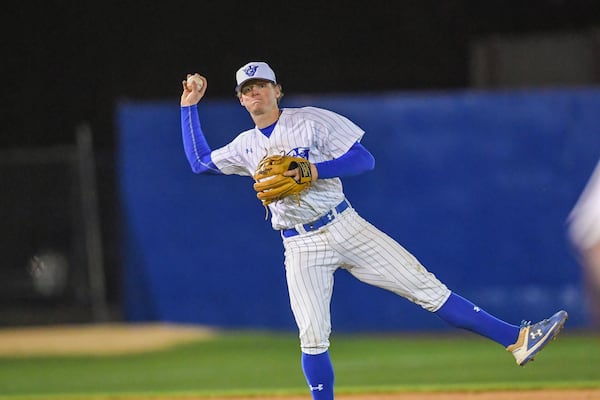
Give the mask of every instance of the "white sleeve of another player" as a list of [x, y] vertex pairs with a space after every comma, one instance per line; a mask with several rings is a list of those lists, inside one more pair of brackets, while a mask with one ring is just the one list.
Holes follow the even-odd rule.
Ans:
[[587, 183], [576, 204], [570, 214], [568, 219], [569, 225], [569, 235], [571, 240], [575, 246], [582, 250], [588, 249], [600, 242], [600, 161], [599, 161], [592, 175]]

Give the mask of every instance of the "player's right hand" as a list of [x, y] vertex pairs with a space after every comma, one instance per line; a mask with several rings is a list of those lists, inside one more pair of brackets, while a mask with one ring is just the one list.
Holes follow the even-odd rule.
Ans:
[[[207, 80], [204, 76], [200, 76], [204, 83], [200, 91], [197, 90], [195, 83], [191, 83], [193, 84], [188, 86], [187, 79], [182, 81], [183, 91], [181, 97], [180, 106], [188, 106], [197, 104], [205, 94], [207, 86]], [[188, 74], [187, 77], [191, 76], [193, 74]]]

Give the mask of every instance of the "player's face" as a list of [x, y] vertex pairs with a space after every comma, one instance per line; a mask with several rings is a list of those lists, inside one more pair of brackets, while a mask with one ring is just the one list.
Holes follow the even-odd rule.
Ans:
[[280, 90], [278, 86], [264, 80], [251, 80], [242, 86], [239, 95], [240, 102], [251, 114], [258, 114], [272, 110], [273, 108], [277, 108], [277, 100], [280, 95]]
[[255, 89], [264, 89], [270, 86], [272, 84], [268, 81], [262, 80], [249, 80], [249, 81], [245, 83], [242, 87], [240, 91], [242, 95], [250, 96], [254, 90]]

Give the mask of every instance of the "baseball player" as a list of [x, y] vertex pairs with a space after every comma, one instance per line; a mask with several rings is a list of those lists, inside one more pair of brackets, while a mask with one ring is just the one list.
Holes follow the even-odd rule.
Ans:
[[587, 299], [593, 323], [597, 329], [600, 329], [600, 160], [596, 167], [568, 217], [568, 235], [575, 249], [584, 273]]
[[[417, 304], [454, 326], [474, 332], [497, 342], [513, 354], [518, 365], [523, 366], [559, 333], [567, 319], [567, 312], [561, 311], [538, 323], [524, 322], [519, 326], [502, 321], [449, 289], [430, 272], [408, 251], [397, 242], [361, 217], [344, 195], [341, 178], [362, 173], [374, 168], [374, 157], [360, 142], [365, 131], [348, 119], [332, 111], [313, 107], [283, 108], [279, 105], [283, 92], [271, 67], [266, 62], [250, 62], [237, 70], [235, 90], [240, 103], [249, 113], [255, 126], [241, 133], [225, 146], [211, 151], [203, 134], [196, 106], [204, 95], [207, 87], [207, 79], [197, 74], [187, 76], [197, 80], [184, 80], [181, 101], [181, 121], [184, 151], [194, 173], [255, 176], [265, 154], [288, 155], [305, 161], [293, 165], [281, 175], [308, 186], [295, 195], [277, 197], [266, 202], [273, 227], [282, 237], [285, 253], [286, 277], [291, 307], [299, 332], [302, 368], [313, 399], [334, 399], [334, 371], [328, 351], [331, 328], [330, 307], [335, 271], [342, 267], [361, 281], [388, 290]], [[268, 198], [273, 189], [265, 188], [269, 181], [261, 178], [254, 186], [260, 199]]]

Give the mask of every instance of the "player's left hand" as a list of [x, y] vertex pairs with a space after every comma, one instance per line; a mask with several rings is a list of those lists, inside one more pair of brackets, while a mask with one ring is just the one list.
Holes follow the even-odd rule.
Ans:
[[[302, 179], [302, 173], [299, 166], [297, 168], [287, 171], [286, 171], [282, 174], [285, 176], [292, 177], [296, 182], [300, 183]], [[310, 163], [311, 175], [311, 182], [314, 182], [318, 177], [318, 171], [314, 164]]]
[[257, 196], [262, 202], [265, 207], [271, 203], [292, 195], [296, 196], [299, 202], [299, 193], [308, 188], [312, 182], [312, 172], [311, 163], [305, 158], [283, 155], [267, 155], [262, 159], [257, 167], [253, 176], [255, 182], [253, 186], [257, 193]]

